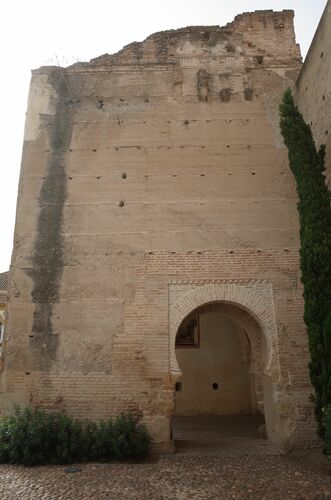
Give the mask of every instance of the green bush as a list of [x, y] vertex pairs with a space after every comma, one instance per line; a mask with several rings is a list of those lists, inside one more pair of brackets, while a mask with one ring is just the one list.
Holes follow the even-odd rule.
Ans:
[[150, 438], [145, 426], [139, 424], [132, 415], [122, 415], [113, 420], [102, 421], [95, 423], [87, 420], [81, 421], [73, 418], [63, 413], [55, 413], [47, 414], [43, 410], [28, 408], [22, 409], [16, 408], [14, 415], [0, 418], [0, 463], [8, 463], [21, 464], [31, 466], [39, 464], [65, 464], [86, 461], [141, 460], [148, 455], [150, 447]]
[[114, 437], [113, 442], [113, 452], [116, 460], [124, 460], [128, 459], [132, 460], [137, 459], [143, 459], [148, 453], [150, 444], [148, 439], [146, 439], [146, 430], [143, 426], [137, 427], [135, 419], [130, 415], [122, 415], [117, 418], [113, 425], [113, 433]]

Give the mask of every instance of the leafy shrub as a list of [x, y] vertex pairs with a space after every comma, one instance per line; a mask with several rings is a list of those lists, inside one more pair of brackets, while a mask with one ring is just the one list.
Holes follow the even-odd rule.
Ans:
[[146, 438], [146, 430], [144, 426], [137, 426], [136, 422], [132, 415], [122, 415], [117, 418], [113, 425], [113, 433], [114, 437], [113, 442], [113, 450], [115, 459], [120, 460], [124, 460], [128, 459], [132, 460], [137, 459], [139, 460], [144, 458], [149, 453], [150, 440]]
[[22, 409], [16, 408], [13, 416], [0, 418], [0, 462], [28, 465], [47, 464], [63, 464], [84, 461], [141, 460], [148, 455], [150, 447], [150, 437], [145, 427], [137, 422], [131, 415], [122, 415], [113, 420], [101, 421], [97, 423], [75, 419], [63, 413], [55, 413], [47, 414], [43, 410], [28, 408]]

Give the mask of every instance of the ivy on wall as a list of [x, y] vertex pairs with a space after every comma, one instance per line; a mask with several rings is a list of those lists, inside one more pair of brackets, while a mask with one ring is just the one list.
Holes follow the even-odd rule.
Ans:
[[312, 135], [310, 126], [306, 124], [301, 114], [296, 106], [290, 88], [284, 94], [280, 109], [280, 127], [288, 152], [290, 168], [295, 178], [298, 197], [298, 208], [300, 223], [300, 255], [301, 277], [304, 288], [304, 318], [307, 328], [309, 346], [311, 359], [309, 366], [311, 382], [315, 390], [315, 413], [317, 420], [319, 433], [324, 441], [326, 453], [331, 456], [331, 307], [331, 218], [330, 195], [325, 179], [325, 146], [323, 145], [317, 151]]

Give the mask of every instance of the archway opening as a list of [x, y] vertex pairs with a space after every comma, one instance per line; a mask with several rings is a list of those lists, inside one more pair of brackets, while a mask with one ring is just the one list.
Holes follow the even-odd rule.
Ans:
[[177, 331], [175, 351], [180, 373], [175, 386], [175, 404], [173, 420], [173, 435], [177, 449], [194, 444], [199, 447], [204, 446], [230, 446], [239, 445], [243, 448], [252, 446], [252, 441], [256, 440], [255, 446], [263, 445], [261, 438], [265, 436], [263, 381], [263, 372], [265, 349], [262, 332], [258, 323], [246, 310], [232, 303], [216, 302], [206, 304], [197, 308], [184, 318]]

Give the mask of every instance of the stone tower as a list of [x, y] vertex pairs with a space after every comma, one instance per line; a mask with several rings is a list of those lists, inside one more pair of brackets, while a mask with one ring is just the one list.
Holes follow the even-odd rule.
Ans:
[[[175, 389], [183, 375], [179, 360], [188, 355], [189, 350], [176, 353], [176, 335], [188, 317], [213, 313], [222, 316], [231, 327], [247, 379], [250, 412], [264, 412], [268, 438], [285, 446], [297, 446], [312, 438], [314, 428], [308, 396], [311, 391], [307, 370], [308, 354], [300, 279], [298, 224], [295, 187], [278, 127], [278, 107], [283, 91], [294, 84], [301, 67], [301, 55], [295, 40], [292, 11], [260, 11], [239, 15], [228, 26], [199, 26], [153, 34], [141, 43], [132, 43], [115, 55], [106, 54], [87, 63], [78, 63], [68, 68], [46, 67], [33, 71], [28, 104], [10, 282], [4, 370], [1, 376], [1, 412], [8, 413], [14, 403], [37, 405], [95, 419], [130, 410], [142, 416], [159, 447], [168, 448], [170, 441], [170, 420], [175, 410]], [[212, 389], [208, 384], [200, 390], [207, 392]], [[237, 398], [234, 387], [229, 397]]]

